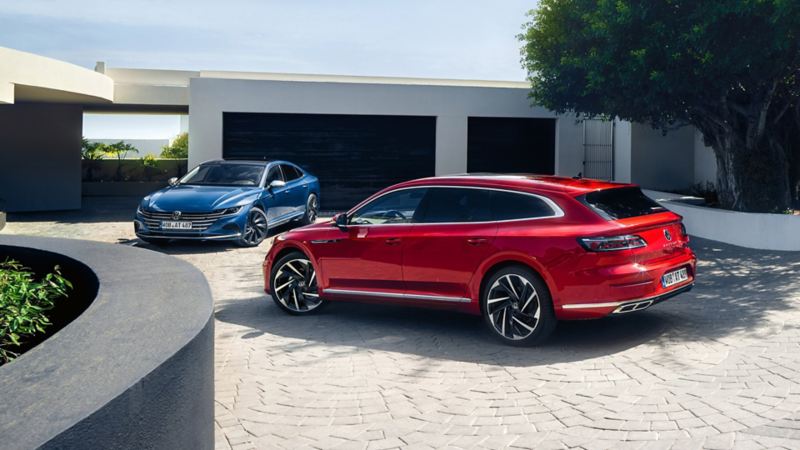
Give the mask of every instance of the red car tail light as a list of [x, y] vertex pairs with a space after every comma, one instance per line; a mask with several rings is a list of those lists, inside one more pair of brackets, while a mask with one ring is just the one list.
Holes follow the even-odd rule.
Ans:
[[601, 252], [622, 250], [639, 248], [647, 245], [646, 241], [641, 237], [636, 235], [621, 235], [623, 236], [602, 237], [579, 238], [578, 241], [586, 250], [596, 252]]

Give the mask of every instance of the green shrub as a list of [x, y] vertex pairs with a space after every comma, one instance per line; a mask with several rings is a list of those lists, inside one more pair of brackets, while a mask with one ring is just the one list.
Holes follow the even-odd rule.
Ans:
[[45, 313], [54, 307], [57, 300], [66, 296], [68, 290], [72, 289], [72, 284], [61, 276], [60, 270], [57, 265], [52, 272], [39, 279], [27, 268], [13, 259], [0, 263], [0, 365], [8, 362], [18, 355], [9, 349], [24, 343], [26, 339], [38, 333], [44, 333], [47, 326], [52, 325]]
[[185, 159], [188, 158], [188, 133], [184, 132], [175, 137], [171, 144], [162, 147], [161, 158]]

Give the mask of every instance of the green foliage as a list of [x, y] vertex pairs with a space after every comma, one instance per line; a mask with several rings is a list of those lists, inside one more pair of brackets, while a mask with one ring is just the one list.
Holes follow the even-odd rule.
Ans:
[[82, 138], [81, 155], [82, 159], [89, 160], [97, 160], [102, 159], [105, 153], [104, 148], [104, 144], [96, 142], [91, 142], [83, 136]]
[[148, 154], [141, 158], [141, 159], [143, 166], [147, 168], [156, 168], [157, 166], [157, 162], [158, 160], [152, 154]]
[[41, 279], [37, 279], [31, 271], [13, 259], [0, 263], [0, 364], [8, 362], [18, 355], [10, 349], [25, 342], [27, 338], [38, 333], [44, 333], [47, 326], [51, 324], [45, 312], [53, 308], [58, 299], [66, 297], [68, 291], [72, 288], [72, 284], [61, 276], [60, 269], [56, 266], [53, 272], [46, 275]]
[[188, 133], [185, 132], [180, 134], [174, 139], [170, 145], [162, 147], [161, 158], [183, 159], [188, 158]]
[[721, 107], [722, 98], [746, 108], [749, 102], [768, 93], [776, 82], [785, 92], [789, 87], [797, 94], [797, 76], [800, 64], [800, 2], [784, 0], [542, 0], [521, 38], [525, 41], [523, 62], [531, 78], [533, 99], [538, 103], [559, 112], [574, 111], [587, 115], [616, 115], [626, 120], [653, 124], [656, 128], [670, 129], [673, 125], [691, 123]]
[[105, 155], [116, 157], [118, 160], [125, 159], [129, 153], [139, 153], [138, 149], [131, 145], [123, 141], [119, 141], [112, 144], [107, 144], [103, 145], [103, 151]]
[[583, 117], [606, 116], [647, 124], [665, 131], [689, 124], [700, 130], [707, 145], [713, 147], [718, 165], [718, 189], [721, 204], [734, 210], [773, 211], [783, 209], [791, 201], [787, 160], [800, 157], [799, 135], [800, 121], [800, 1], [789, 0], [541, 0], [521, 36], [523, 61], [531, 82], [531, 97], [538, 104], [561, 113], [574, 112]]

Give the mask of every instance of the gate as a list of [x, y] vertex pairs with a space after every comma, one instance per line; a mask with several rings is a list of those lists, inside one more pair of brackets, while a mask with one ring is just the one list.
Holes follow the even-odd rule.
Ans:
[[583, 177], [611, 181], [614, 177], [614, 122], [610, 121], [591, 119], [583, 120], [583, 144], [584, 148]]

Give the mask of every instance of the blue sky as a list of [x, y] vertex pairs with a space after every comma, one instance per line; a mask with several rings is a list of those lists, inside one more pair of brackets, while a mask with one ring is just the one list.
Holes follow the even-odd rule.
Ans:
[[[0, 0], [0, 46], [31, 52], [93, 68], [96, 61], [103, 60], [110, 67], [229, 70], [505, 80], [525, 80], [525, 74], [520, 65], [519, 44], [516, 37], [526, 19], [525, 13], [536, 6], [537, 0], [460, 1], [450, 0], [298, 0], [283, 1], [231, 0], [220, 1], [152, 0], [128, 1], [106, 0]], [[92, 133], [134, 133], [130, 121], [119, 117], [86, 124]], [[177, 130], [176, 119], [162, 129], [152, 123], [142, 125], [137, 135], [120, 137], [148, 137], [141, 134], [145, 130], [159, 135]]]

